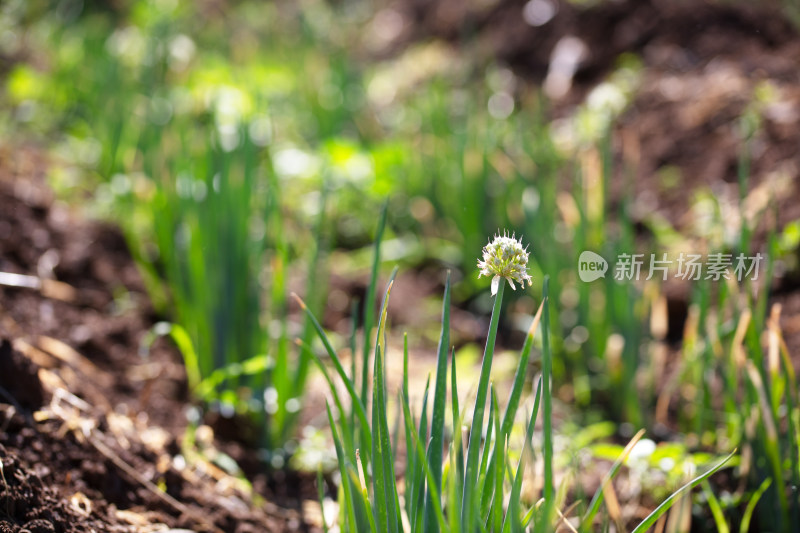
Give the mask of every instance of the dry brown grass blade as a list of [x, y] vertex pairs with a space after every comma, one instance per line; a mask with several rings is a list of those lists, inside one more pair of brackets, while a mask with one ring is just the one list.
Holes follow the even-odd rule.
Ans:
[[668, 305], [666, 296], [662, 293], [657, 296], [652, 303], [652, 309], [650, 319], [650, 329], [653, 336], [657, 341], [662, 341], [666, 338], [668, 331]]
[[669, 511], [667, 515], [666, 530], [669, 533], [681, 533], [689, 531], [691, 526], [691, 498], [687, 495], [683, 495]]
[[767, 331], [768, 339], [768, 348], [767, 355], [769, 374], [774, 377], [778, 374], [780, 366], [780, 342], [778, 325], [782, 308], [781, 304], [775, 303], [771, 308]]
[[40, 349], [55, 357], [66, 364], [88, 377], [91, 377], [95, 384], [104, 388], [112, 386], [114, 381], [113, 377], [108, 373], [98, 367], [87, 358], [65, 343], [57, 339], [42, 335], [37, 337], [36, 344]]
[[663, 533], [665, 529], [666, 525], [666, 515], [660, 518], [656, 523], [654, 527], [654, 533]]
[[669, 410], [669, 405], [674, 393], [677, 389], [677, 383], [673, 378], [663, 388], [656, 401], [655, 416], [656, 421], [661, 424], [665, 424], [668, 422]]
[[22, 339], [15, 339], [13, 342], [14, 349], [18, 351], [41, 369], [50, 369], [59, 366], [59, 360], [55, 357], [39, 349]]
[[54, 280], [40, 278], [35, 276], [5, 272], [0, 272], [0, 285], [9, 287], [35, 290], [40, 292], [44, 297], [71, 303], [77, 301], [78, 297], [78, 291], [73, 287], [66, 283]]
[[58, 300], [70, 303], [77, 302], [79, 298], [79, 293], [74, 287], [66, 283], [60, 281], [47, 279], [42, 279], [42, 286], [40, 292], [44, 297]]
[[743, 344], [744, 340], [751, 318], [751, 311], [747, 308], [741, 315], [734, 336], [731, 346], [731, 357], [739, 369], [743, 368], [747, 359]]
[[562, 512], [560, 509], [556, 508], [559, 518], [554, 527], [554, 531], [558, 531], [559, 527], [562, 523], [566, 526], [569, 531], [573, 533], [578, 533], [574, 526], [570, 523], [567, 517], [581, 501], [575, 501], [570, 505]]
[[752, 361], [746, 361], [746, 370], [756, 392], [759, 400], [759, 405], [761, 409], [762, 419], [767, 436], [772, 441], [777, 441], [778, 437], [778, 433], [777, 428], [770, 412], [771, 408], [769, 400], [763, 381], [759, 372]]
[[783, 331], [780, 325], [782, 309], [781, 304], [774, 304], [768, 322], [768, 326], [770, 333], [770, 340], [774, 339], [778, 346], [778, 350], [783, 363], [783, 371], [788, 375], [790, 384], [796, 383], [796, 376], [790, 353], [784, 337]]
[[[610, 495], [614, 500], [606, 500], [606, 506], [615, 506], [617, 513], [621, 516], [621, 512], [619, 504], [616, 500], [616, 495], [613, 491], [612, 483], [616, 474], [615, 470], [624, 464], [634, 447], [641, 439], [645, 435], [646, 430], [642, 428], [637, 432], [627, 444], [616, 461], [609, 472], [605, 475], [600, 488], [602, 492], [604, 499]], [[583, 523], [593, 519], [596, 511], [594, 498], [590, 505], [591, 508], [587, 511], [583, 518]], [[611, 494], [606, 489], [611, 486]], [[613, 515], [613, 512], [610, 508], [608, 513]]]
[[622, 518], [622, 512], [613, 484], [610, 483], [603, 485], [603, 489], [605, 504], [608, 511], [609, 515], [616, 525], [619, 531], [624, 531], [624, 524]]

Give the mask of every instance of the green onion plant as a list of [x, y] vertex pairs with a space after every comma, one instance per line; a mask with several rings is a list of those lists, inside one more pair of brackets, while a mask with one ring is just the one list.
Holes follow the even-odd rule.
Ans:
[[[337, 455], [340, 478], [339, 499], [340, 506], [339, 527], [347, 531], [415, 532], [552, 531], [556, 526], [559, 500], [555, 485], [551, 389], [551, 350], [549, 341], [548, 278], [544, 279], [542, 303], [528, 333], [505, 409], [499, 406], [496, 392], [489, 380], [505, 284], [531, 282], [526, 269], [528, 256], [516, 239], [500, 235], [485, 248], [480, 273], [493, 277], [495, 303], [473, 408], [470, 413], [459, 410], [455, 359], [448, 366], [450, 317], [450, 278], [445, 285], [440, 336], [433, 391], [428, 380], [418, 418], [408, 397], [408, 346], [406, 337], [403, 352], [403, 383], [397, 398], [402, 410], [404, 454], [399, 452], [400, 430], [390, 432], [385, 363], [388, 353], [386, 326], [388, 304], [397, 270], [387, 284], [379, 314], [371, 366], [373, 383], [364, 397], [357, 388], [358, 375], [346, 371], [340, 357], [318, 320], [298, 296], [297, 300], [313, 324], [324, 349], [325, 359], [307, 344], [297, 341], [309, 352], [329, 384], [333, 405], [326, 408]], [[522, 453], [511, 454], [510, 438], [525, 385], [527, 368], [535, 334], [541, 323], [543, 369], [535, 391], [533, 410], [524, 418], [525, 436]], [[540, 500], [523, 502], [521, 486], [527, 480], [534, 455], [533, 437], [541, 405], [544, 467]], [[713, 475], [732, 457], [733, 453], [676, 491], [633, 530], [638, 533], [648, 530], [681, 496]], [[632, 442], [614, 466], [583, 516], [582, 526], [591, 526], [602, 503], [604, 492], [632, 447]], [[450, 425], [446, 424], [447, 368], [451, 366]], [[405, 465], [404, 483], [399, 483], [396, 469], [401, 463]], [[469, 431], [463, 437], [461, 429], [469, 415]], [[337, 383], [342, 383], [347, 394], [343, 399]], [[490, 409], [484, 424], [486, 404]]]

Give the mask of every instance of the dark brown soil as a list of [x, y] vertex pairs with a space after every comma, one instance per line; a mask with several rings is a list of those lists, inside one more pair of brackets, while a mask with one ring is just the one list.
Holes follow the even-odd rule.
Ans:
[[[84, 221], [57, 202], [42, 180], [48, 164], [36, 149], [0, 149], [0, 272], [33, 276], [44, 281], [40, 289], [12, 287], [6, 277], [0, 287], [0, 532], [154, 531], [165, 527], [191, 530], [237, 532], [309, 530], [300, 511], [265, 502], [240, 479], [231, 477], [193, 448], [181, 448], [186, 424], [187, 399], [185, 379], [179, 355], [164, 342], [155, 344], [148, 354], [139, 353], [142, 340], [157, 318], [149, 305], [140, 279], [119, 231], [107, 225]], [[272, 500], [314, 499], [315, 489], [305, 476], [289, 474], [269, 478], [251, 457], [254, 485]], [[236, 450], [231, 443], [211, 443], [226, 450]], [[246, 461], [254, 452], [239, 451], [238, 458]]]

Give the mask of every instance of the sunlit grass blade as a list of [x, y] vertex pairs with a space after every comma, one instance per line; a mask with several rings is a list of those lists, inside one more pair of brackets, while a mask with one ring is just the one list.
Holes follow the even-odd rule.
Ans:
[[709, 510], [710, 510], [718, 533], [730, 533], [730, 528], [727, 523], [720, 503], [708, 481], [709, 480], [705, 480], [701, 483], [703, 491], [707, 498]]
[[293, 293], [293, 296], [300, 306], [303, 311], [310, 317], [312, 323], [336, 370], [343, 382], [351, 398], [352, 405], [355, 410], [361, 425], [360, 432], [364, 440], [362, 444], [371, 446], [372, 438], [370, 434], [370, 426], [368, 422], [364, 406], [360, 398], [356, 392], [352, 382], [348, 377], [335, 350], [333, 348], [321, 325], [299, 296]]
[[373, 431], [377, 437], [373, 440], [373, 479], [375, 483], [375, 497], [379, 507], [381, 489], [384, 495], [384, 509], [379, 509], [379, 524], [384, 512], [388, 532], [393, 533], [401, 529], [399, 504], [394, 473], [394, 460], [388, 426], [386, 396], [386, 387], [383, 360], [386, 345], [385, 332], [388, 304], [397, 269], [396, 268], [389, 282], [383, 300], [378, 327], [378, 332], [374, 357], [372, 414], [373, 418]]
[[503, 511], [504, 499], [504, 481], [507, 470], [506, 457], [507, 459], [508, 437], [501, 434], [501, 422], [499, 414], [499, 408], [496, 406], [497, 402], [496, 394], [492, 390], [492, 400], [495, 405], [494, 416], [489, 418], [494, 421], [496, 435], [494, 457], [494, 467], [491, 473], [494, 478], [494, 487], [492, 503], [487, 521], [487, 529], [498, 532], [502, 530]]
[[321, 468], [317, 470], [317, 479], [318, 497], [320, 505], [320, 512], [322, 524], [323, 532], [328, 533], [329, 529], [325, 515], [325, 509], [324, 502], [325, 498], [324, 487], [324, 480]]
[[[308, 354], [316, 364], [328, 385], [341, 421], [349, 421], [348, 412], [342, 403], [337, 389], [330, 374], [329, 370], [318, 356], [306, 345], [298, 338], [295, 343], [303, 350], [307, 351]], [[342, 435], [344, 443], [344, 449], [348, 457], [351, 461], [355, 461], [355, 450], [353, 440], [354, 427], [343, 424], [345, 430]]]
[[461, 514], [462, 520], [461, 528], [465, 531], [471, 531], [474, 527], [476, 522], [477, 498], [477, 486], [479, 471], [479, 454], [481, 442], [481, 435], [495, 342], [504, 289], [506, 284], [505, 280], [501, 280], [495, 298], [483, 360], [471, 425], [465, 468]]
[[735, 454], [736, 449], [716, 465], [703, 474], [690, 481], [673, 493], [652, 512], [634, 529], [632, 533], [643, 533], [653, 526], [658, 519], [672, 507], [684, 493], [690, 491], [698, 485], [721, 469]]
[[[389, 523], [389, 508], [392, 504], [387, 483], [388, 474], [385, 469], [384, 451], [382, 433], [380, 398], [378, 381], [383, 378], [376, 373], [373, 376], [372, 430], [373, 436], [371, 453], [372, 459], [372, 474], [374, 505], [376, 517], [376, 525], [379, 531], [395, 531], [397, 525]], [[380, 349], [378, 345], [376, 352], [375, 365], [377, 370], [380, 366]], [[389, 479], [388, 483], [393, 483], [394, 479]]]
[[[358, 367], [357, 363], [358, 359], [357, 355], [357, 331], [358, 327], [357, 312], [358, 307], [356, 301], [354, 300], [351, 307], [351, 326], [349, 347], [350, 347], [351, 370], [350, 377], [351, 382], [355, 385], [358, 381]], [[351, 408], [349, 415], [349, 427], [353, 429], [356, 427], [356, 417], [355, 410]]]
[[341, 479], [341, 485], [340, 490], [344, 491], [344, 503], [346, 515], [345, 527], [357, 527], [358, 523], [356, 522], [355, 505], [351, 488], [351, 483], [347, 474], [347, 457], [343, 449], [330, 408], [326, 401], [326, 411], [331, 430], [337, 457], [337, 462]]
[[641, 428], [627, 444], [620, 455], [615, 461], [604, 477], [589, 505], [582, 519], [582, 526], [587, 531], [591, 529], [592, 522], [603, 501], [605, 492], [605, 487], [611, 483], [618, 473], [630, 454], [636, 444], [645, 435], [645, 430]]
[[[762, 418], [765, 436], [763, 444], [772, 469], [772, 475], [777, 487], [784, 487], [783, 471], [778, 430], [776, 422], [777, 414], [772, 411], [761, 373], [749, 359], [746, 363], [746, 371], [752, 385], [756, 392]], [[789, 505], [784, 490], [776, 490], [782, 516], [788, 516]]]
[[[456, 475], [456, 479], [463, 480], [464, 476], [464, 460], [463, 449], [461, 439], [462, 426], [461, 421], [461, 413], [459, 407], [455, 351], [451, 349], [451, 406], [452, 414], [453, 448], [456, 471], [450, 473]], [[454, 483], [454, 486], [460, 487], [460, 483]]]
[[[411, 448], [414, 455], [412, 478], [414, 486], [414, 491], [408, 497], [411, 511], [409, 517], [413, 517], [412, 524], [415, 529], [421, 529], [422, 525], [423, 513], [417, 511], [424, 505], [425, 488], [424, 483], [424, 471], [423, 466], [419, 463], [415, 452]], [[421, 438], [427, 438], [428, 426], [428, 400], [430, 388], [430, 375], [428, 375], [423, 393], [419, 426], [416, 432]]]
[[496, 456], [496, 450], [491, 445], [494, 436], [495, 442], [500, 440], [496, 435], [494, 420], [496, 416], [497, 403], [493, 385], [490, 381], [489, 395], [490, 399], [490, 409], [488, 415], [485, 434], [478, 435], [478, 438], [483, 439], [483, 451], [478, 469], [479, 483], [483, 488], [480, 494], [479, 520], [484, 523], [489, 510], [489, 505], [493, 492], [495, 486], [493, 482], [494, 478], [494, 471], [497, 466], [495, 462]]
[[412, 439], [408, 424], [413, 424], [413, 421], [407, 420], [404, 414], [406, 410], [410, 413], [412, 408], [408, 405], [409, 391], [409, 362], [408, 335], [404, 332], [403, 351], [403, 377], [402, 392], [400, 399], [404, 424], [404, 435], [406, 447], [405, 451], [406, 455], [405, 496], [405, 510], [410, 522], [411, 533], [416, 530], [416, 523], [413, 521], [415, 517], [411, 514], [411, 498], [408, 496], [415, 493], [416, 485], [416, 480], [413, 475], [415, 468], [414, 462], [416, 455], [414, 451]]
[[380, 259], [380, 249], [386, 222], [388, 206], [388, 199], [384, 203], [380, 214], [373, 247], [373, 258], [370, 279], [363, 305], [363, 331], [364, 337], [362, 351], [361, 398], [366, 400], [368, 391], [369, 381], [369, 364], [371, 348], [371, 341], [372, 327], [374, 323], [374, 304]]
[[408, 334], [404, 332], [403, 341], [403, 381], [402, 390], [404, 398], [406, 402], [408, 401], [409, 389], [409, 357]]
[[530, 508], [523, 518], [522, 520], [522, 524], [523, 528], [526, 528], [530, 523], [533, 519], [538, 509], [536, 504], [534, 506]]
[[526, 434], [520, 459], [513, 482], [509, 500], [509, 507], [501, 528], [502, 533], [521, 533], [523, 529], [520, 514], [520, 503], [521, 491], [525, 468], [528, 456], [533, 454], [532, 443], [533, 434], [539, 409], [542, 389], [542, 380], [540, 379], [536, 390], [533, 409], [530, 416], [526, 431]]
[[543, 367], [542, 374], [543, 432], [543, 460], [544, 464], [543, 481], [543, 496], [544, 502], [541, 517], [536, 524], [536, 531], [549, 527], [554, 503], [553, 458], [552, 402], [551, 390], [552, 368], [552, 356], [550, 344], [549, 281], [549, 276], [545, 275], [543, 283], [542, 300], [543, 304], [542, 351]]
[[193, 394], [199, 394], [198, 387], [202, 380], [203, 375], [200, 368], [199, 359], [192, 342], [191, 338], [185, 329], [180, 325], [167, 322], [159, 322], [153, 326], [145, 339], [144, 345], [148, 349], [156, 337], [168, 335], [175, 343], [181, 353], [183, 358], [190, 390]]
[[751, 496], [747, 504], [740, 523], [740, 533], [748, 533], [753, 514], [758, 503], [763, 495], [770, 486], [772, 482], [772, 478], [766, 478], [761, 484], [755, 492]]
[[[347, 473], [352, 486], [358, 490], [352, 490], [354, 505], [356, 509], [355, 513], [359, 524], [357, 531], [370, 531], [370, 533], [377, 533], [373, 511], [370, 504], [368, 489], [361, 478], [363, 470], [358, 468], [359, 472], [354, 468], [348, 466]], [[363, 526], [365, 522], [369, 525], [368, 529]]]
[[520, 357], [513, 384], [506, 407], [501, 428], [501, 435], [508, 435], [512, 427], [524, 386], [528, 368], [527, 366], [535, 334], [541, 319], [544, 306], [544, 301], [540, 305], [534, 317], [531, 325], [528, 331], [525, 342]]
[[[463, 488], [461, 484], [463, 481], [463, 471], [460, 471], [457, 463], [459, 454], [455, 451], [461, 448], [461, 430], [455, 434], [449, 450], [449, 459], [447, 475], [447, 482], [445, 485], [447, 489], [447, 495], [448, 523], [451, 531], [460, 531], [460, 521], [461, 517], [458, 511], [458, 506], [462, 500]], [[460, 428], [461, 419], [457, 420]]]
[[252, 376], [261, 374], [267, 371], [271, 362], [270, 358], [266, 354], [261, 354], [250, 358], [240, 363], [234, 362], [215, 370], [208, 376], [199, 383], [195, 389], [197, 395], [201, 398], [206, 398], [213, 394], [217, 387], [226, 380], [236, 377], [245, 376]]
[[431, 500], [433, 504], [432, 508], [439, 528], [443, 533], [451, 531], [446, 524], [441, 503], [441, 496], [435, 485], [432, 471], [427, 463], [425, 448], [414, 428], [413, 421], [410, 411], [407, 408], [408, 402], [403, 400], [404, 416], [407, 422], [406, 428], [411, 432], [414, 445], [417, 455], [417, 462], [422, 465], [426, 481], [431, 492]]
[[[428, 460], [433, 477], [436, 484], [436, 491], [441, 494], [442, 462], [445, 428], [445, 412], [447, 396], [447, 356], [449, 351], [450, 337], [449, 333], [450, 325], [450, 273], [448, 272], [446, 280], [442, 306], [442, 321], [437, 358], [437, 365], [431, 425], [431, 438], [428, 450]], [[425, 507], [424, 532], [435, 532], [437, 528], [433, 508], [433, 500], [429, 489]]]

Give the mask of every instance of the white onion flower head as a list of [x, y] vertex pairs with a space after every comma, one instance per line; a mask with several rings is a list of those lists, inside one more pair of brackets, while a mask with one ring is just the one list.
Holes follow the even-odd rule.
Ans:
[[491, 292], [493, 296], [497, 293], [501, 278], [505, 278], [515, 291], [515, 281], [524, 288], [526, 280], [531, 286], [532, 280], [527, 271], [527, 266], [529, 255], [526, 248], [522, 247], [521, 241], [517, 240], [513, 234], [510, 238], [505, 232], [503, 236], [496, 235], [493, 240], [483, 248], [482, 260], [478, 260], [479, 276], [493, 276], [491, 286]]

